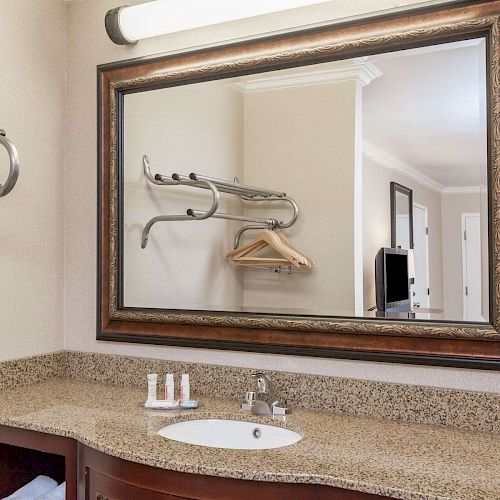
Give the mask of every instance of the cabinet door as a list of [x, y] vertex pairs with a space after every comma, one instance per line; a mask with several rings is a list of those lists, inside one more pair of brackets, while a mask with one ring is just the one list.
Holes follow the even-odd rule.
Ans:
[[143, 488], [99, 473], [87, 468], [87, 477], [86, 500], [131, 500], [135, 499], [146, 500], [165, 500], [174, 499], [179, 500], [185, 498]]
[[134, 463], [107, 455], [79, 444], [79, 500], [167, 500], [171, 499], [198, 500], [238, 500], [255, 499], [290, 500], [378, 500], [382, 498], [375, 495], [320, 485], [304, 484], [273, 483], [216, 477], [159, 469], [141, 464]]

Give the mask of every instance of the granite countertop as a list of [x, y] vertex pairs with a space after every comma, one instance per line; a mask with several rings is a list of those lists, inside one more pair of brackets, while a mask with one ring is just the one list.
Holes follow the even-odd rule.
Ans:
[[[271, 417], [252, 416], [239, 412], [237, 401], [203, 398], [203, 407], [197, 410], [185, 411], [146, 410], [142, 406], [147, 390], [59, 378], [35, 385], [0, 392], [0, 424], [12, 426], [74, 438], [84, 444], [107, 454], [127, 460], [170, 470], [249, 480], [323, 484], [404, 499], [440, 498], [467, 499], [500, 499], [500, 434], [472, 431], [446, 427], [302, 410], [298, 409], [284, 421], [273, 421]], [[300, 442], [280, 449], [264, 450], [226, 450], [190, 445], [169, 440], [155, 434], [164, 425], [185, 419], [206, 417], [246, 420], [285, 426], [305, 435]]]

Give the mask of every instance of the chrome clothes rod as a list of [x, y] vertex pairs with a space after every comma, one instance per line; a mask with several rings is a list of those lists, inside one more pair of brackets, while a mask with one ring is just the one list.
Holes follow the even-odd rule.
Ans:
[[6, 182], [4, 184], [0, 184], [0, 197], [6, 196], [15, 186], [18, 178], [20, 165], [19, 162], [19, 158], [17, 149], [13, 143], [6, 137], [6, 132], [0, 129], [0, 144], [5, 147], [9, 156], [10, 165], [9, 172]]
[[[299, 208], [295, 201], [289, 197], [285, 193], [223, 180], [192, 173], [185, 175], [175, 173], [170, 177], [159, 174], [153, 175], [151, 171], [148, 155], [143, 155], [143, 169], [145, 177], [153, 184], [166, 186], [181, 185], [210, 190], [212, 194], [212, 205], [206, 210], [197, 210], [189, 208], [184, 215], [163, 215], [152, 218], [143, 229], [141, 247], [146, 248], [152, 226], [158, 222], [204, 220], [211, 218], [234, 220], [254, 223], [240, 228], [235, 237], [234, 248], [238, 247], [242, 234], [248, 230], [269, 229], [290, 228], [296, 221], [299, 214]], [[220, 192], [238, 196], [245, 201], [257, 202], [268, 201], [282, 201], [291, 205], [293, 212], [291, 219], [286, 222], [273, 218], [267, 218], [228, 214], [217, 212], [220, 201]]]

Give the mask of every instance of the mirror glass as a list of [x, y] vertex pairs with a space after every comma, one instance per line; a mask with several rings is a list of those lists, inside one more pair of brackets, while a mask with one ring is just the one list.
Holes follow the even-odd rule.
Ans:
[[395, 182], [391, 182], [391, 246], [395, 248], [409, 249], [413, 249], [413, 211], [412, 190]]
[[[122, 194], [120, 307], [275, 314], [485, 322], [489, 320], [486, 80], [486, 42], [480, 38], [352, 59], [127, 94], [124, 99], [122, 163]], [[396, 190], [396, 213], [392, 215], [391, 182], [404, 187], [413, 195]], [[392, 241], [391, 216], [396, 217], [397, 241]], [[143, 159], [146, 154], [150, 174], [145, 175]]]

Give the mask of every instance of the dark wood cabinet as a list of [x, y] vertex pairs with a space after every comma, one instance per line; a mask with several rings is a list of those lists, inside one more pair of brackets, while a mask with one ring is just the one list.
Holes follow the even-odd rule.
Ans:
[[86, 492], [88, 500], [123, 500], [127, 499], [156, 500], [178, 499], [201, 500], [236, 500], [250, 498], [266, 498], [274, 500], [325, 500], [329, 499], [344, 500], [357, 500], [382, 499], [379, 496], [348, 490], [313, 484], [302, 484], [250, 481], [184, 473], [159, 469], [118, 459], [81, 445], [79, 449], [79, 460], [80, 477], [86, 478], [80, 485], [82, 496]]
[[110, 456], [80, 444], [72, 439], [4, 426], [0, 426], [0, 499], [11, 493], [40, 474], [47, 474], [60, 482], [67, 480], [67, 500], [167, 500], [171, 499], [208, 500], [235, 500], [258, 497], [276, 500], [366, 500], [384, 498], [374, 495], [320, 485], [251, 481], [226, 478], [171, 471], [135, 463]]
[[77, 442], [69, 438], [10, 427], [0, 425], [0, 498], [4, 498], [32, 480], [39, 475], [46, 475], [60, 482], [66, 481], [67, 499], [72, 500], [77, 499]]
[[104, 475], [89, 469], [87, 474], [85, 498], [89, 500], [107, 500], [126, 499], [159, 500], [187, 498], [167, 494], [149, 489], [146, 487], [142, 487]]

